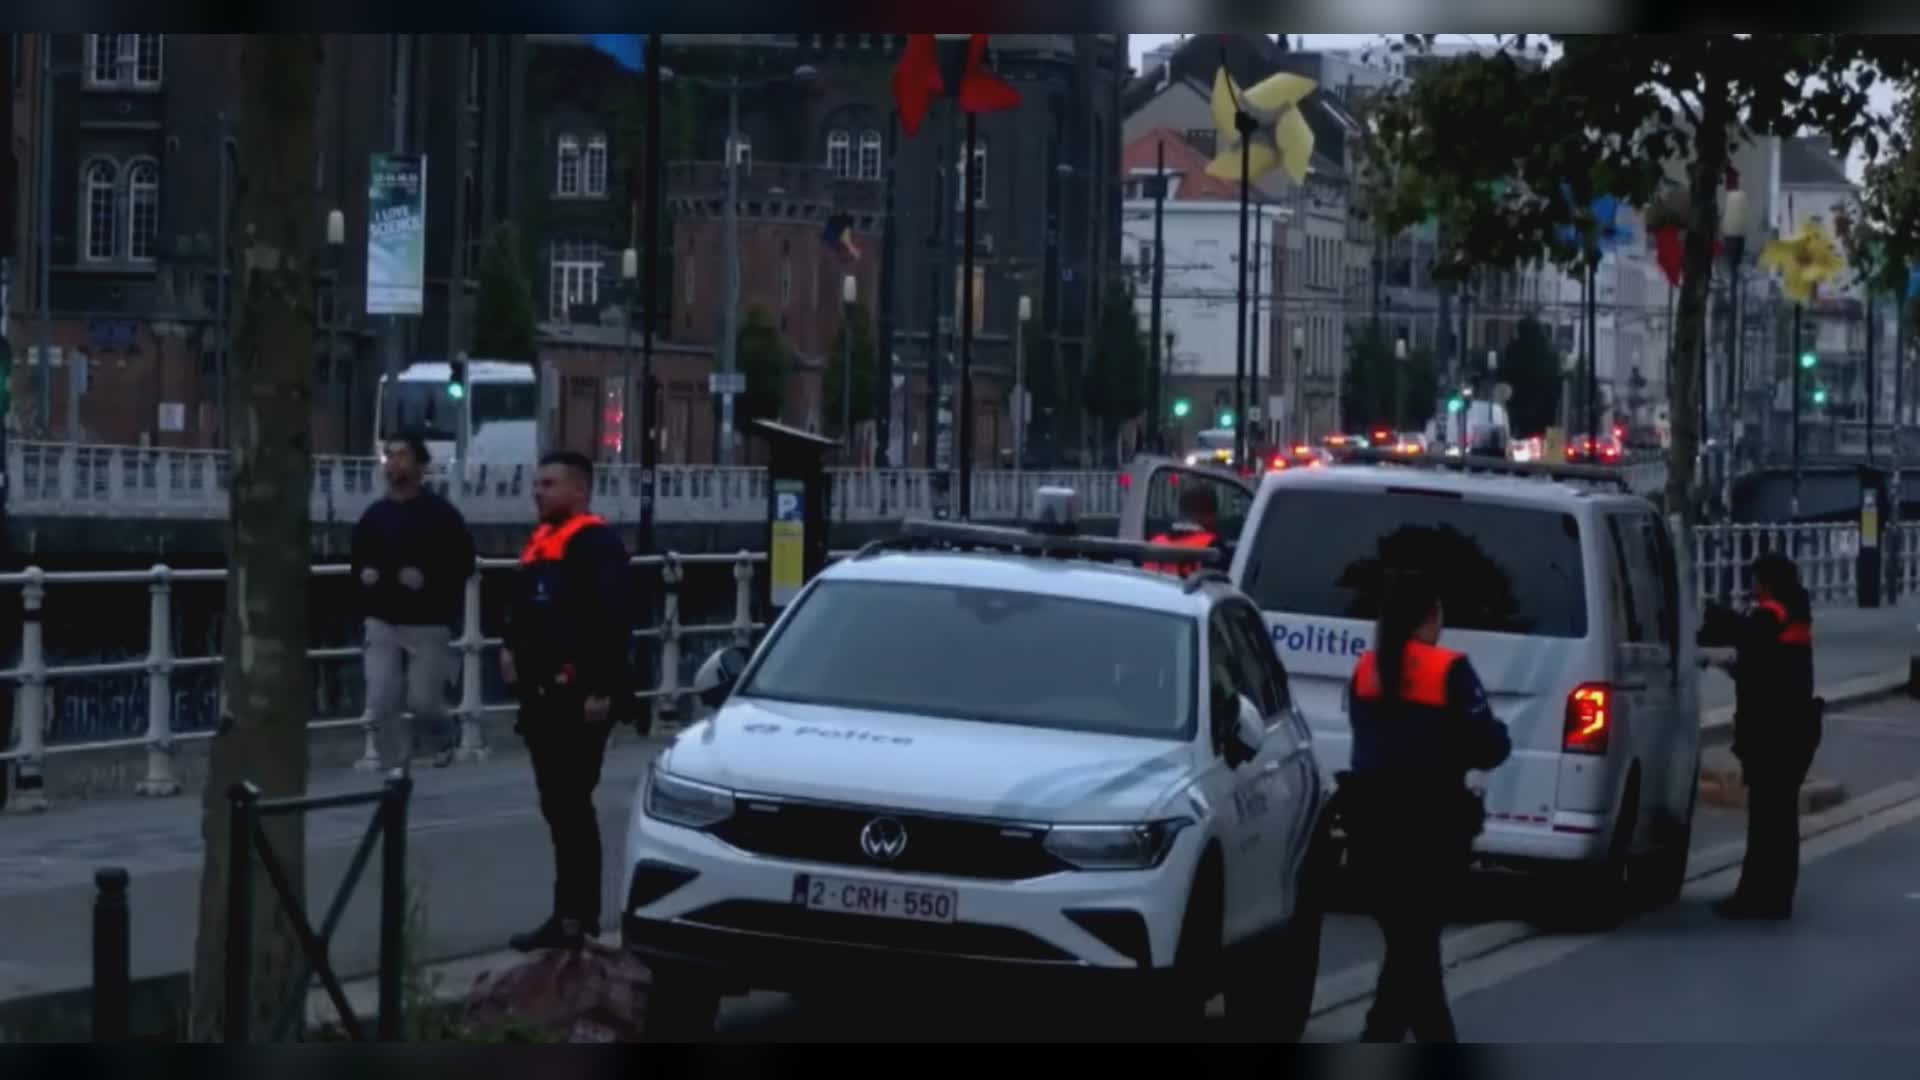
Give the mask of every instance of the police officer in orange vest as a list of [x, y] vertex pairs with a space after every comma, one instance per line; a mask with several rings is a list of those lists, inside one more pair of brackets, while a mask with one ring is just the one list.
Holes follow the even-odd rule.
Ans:
[[[1217, 498], [1213, 490], [1205, 484], [1189, 480], [1179, 496], [1181, 520], [1168, 531], [1152, 537], [1151, 543], [1179, 547], [1201, 548], [1215, 546], [1219, 539], [1217, 532]], [[1192, 572], [1193, 566], [1155, 563], [1144, 566], [1147, 570], [1183, 576]]]
[[629, 659], [633, 626], [628, 552], [614, 530], [590, 510], [592, 463], [577, 452], [554, 452], [543, 457], [534, 494], [541, 521], [522, 554], [500, 655], [501, 673], [519, 703], [517, 730], [526, 739], [543, 816], [549, 827], [554, 852], [555, 876], [550, 917], [538, 928], [511, 938], [514, 949], [579, 948], [600, 930], [602, 848], [593, 792], [599, 781], [612, 725], [632, 710]]
[[1349, 839], [1351, 866], [1384, 938], [1385, 954], [1362, 1040], [1398, 1043], [1409, 1033], [1420, 1042], [1455, 1042], [1456, 1034], [1443, 983], [1440, 941], [1455, 887], [1462, 883], [1485, 814], [1479, 797], [1465, 786], [1468, 771], [1491, 769], [1504, 762], [1512, 750], [1507, 729], [1492, 713], [1481, 684], [1466, 656], [1437, 646], [1443, 617], [1437, 583], [1427, 574], [1393, 571], [1383, 577], [1374, 649], [1362, 655], [1350, 680], [1351, 771], [1341, 775], [1339, 801]]
[[1824, 702], [1814, 695], [1811, 600], [1800, 581], [1796, 565], [1784, 555], [1769, 552], [1751, 564], [1754, 604], [1744, 615], [1714, 604], [1705, 610], [1697, 640], [1704, 647], [1732, 647], [1736, 652], [1730, 667], [1736, 693], [1733, 751], [1740, 763], [1748, 792], [1748, 837], [1740, 882], [1734, 894], [1713, 907], [1720, 916], [1733, 919], [1785, 920], [1791, 916], [1799, 863], [1799, 792], [1821, 740]]

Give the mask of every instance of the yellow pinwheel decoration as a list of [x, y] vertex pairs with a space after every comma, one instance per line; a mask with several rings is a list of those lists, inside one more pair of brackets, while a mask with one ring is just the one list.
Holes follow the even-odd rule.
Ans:
[[[1210, 105], [1222, 151], [1207, 165], [1208, 176], [1234, 182], [1242, 178], [1243, 154], [1247, 176], [1251, 181], [1282, 166], [1295, 183], [1305, 182], [1314, 145], [1314, 136], [1299, 109], [1300, 102], [1317, 87], [1316, 81], [1288, 73], [1276, 73], [1249, 89], [1241, 90], [1224, 68], [1217, 70]], [[1235, 118], [1242, 108], [1254, 120], [1254, 132], [1243, 141]]]
[[1803, 304], [1810, 301], [1818, 287], [1837, 276], [1845, 267], [1845, 262], [1834, 240], [1816, 222], [1807, 221], [1793, 237], [1773, 240], [1767, 244], [1760, 258], [1761, 264], [1781, 275], [1786, 296], [1793, 302]]

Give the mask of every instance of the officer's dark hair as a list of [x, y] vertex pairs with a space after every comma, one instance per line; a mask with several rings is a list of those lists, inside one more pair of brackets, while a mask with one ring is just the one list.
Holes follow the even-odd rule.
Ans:
[[1810, 598], [1799, 577], [1797, 566], [1790, 557], [1778, 552], [1768, 552], [1755, 559], [1751, 566], [1751, 572], [1754, 583], [1765, 588], [1773, 598], [1786, 608], [1791, 622], [1811, 622]]
[[563, 466], [575, 473], [584, 489], [591, 489], [593, 470], [592, 461], [584, 455], [572, 450], [559, 450], [546, 453], [539, 461], [541, 467], [556, 465]]
[[392, 437], [388, 440], [389, 447], [398, 444], [405, 447], [414, 458], [417, 464], [424, 467], [431, 463], [432, 458], [421, 435], [414, 431], [408, 431]]
[[1383, 700], [1397, 701], [1401, 695], [1406, 648], [1414, 633], [1432, 614], [1439, 603], [1438, 585], [1426, 571], [1388, 568], [1382, 570], [1380, 582], [1380, 600], [1374, 643], [1376, 671]]

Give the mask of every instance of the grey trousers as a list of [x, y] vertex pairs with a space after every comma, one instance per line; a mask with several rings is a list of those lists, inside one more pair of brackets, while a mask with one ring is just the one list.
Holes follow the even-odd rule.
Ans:
[[[382, 769], [407, 768], [418, 743], [424, 742], [427, 754], [437, 756], [452, 751], [455, 740], [446, 699], [446, 686], [452, 666], [449, 628], [442, 626], [396, 625], [372, 617], [366, 620], [364, 663], [368, 719], [374, 729]], [[411, 725], [403, 709], [412, 713]]]

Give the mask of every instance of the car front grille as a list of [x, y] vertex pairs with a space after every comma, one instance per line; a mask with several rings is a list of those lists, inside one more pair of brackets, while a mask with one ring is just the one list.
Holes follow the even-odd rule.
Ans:
[[1006, 927], [965, 923], [937, 924], [822, 911], [771, 902], [734, 900], [717, 903], [682, 917], [683, 921], [709, 927], [811, 941], [909, 951], [951, 956], [1038, 962], [1071, 962], [1076, 959], [1069, 953], [1023, 931]]
[[[746, 852], [798, 861], [869, 868], [876, 870], [994, 880], [1026, 880], [1070, 868], [1044, 849], [1044, 829], [1002, 822], [936, 816], [742, 796], [736, 816], [711, 830], [714, 836]], [[862, 832], [874, 821], [887, 817], [904, 829], [906, 844], [893, 858], [875, 857], [862, 848]]]

